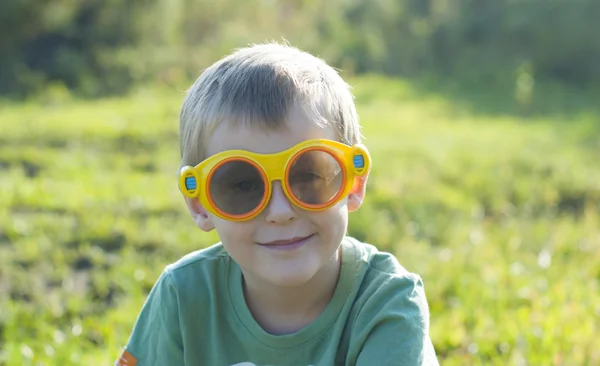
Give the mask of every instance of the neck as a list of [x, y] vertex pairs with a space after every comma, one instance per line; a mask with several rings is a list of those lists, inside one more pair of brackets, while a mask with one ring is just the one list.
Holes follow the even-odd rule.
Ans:
[[255, 319], [265, 331], [277, 335], [294, 333], [314, 321], [326, 308], [333, 296], [338, 281], [341, 264], [341, 247], [336, 254], [328, 263], [307, 282], [297, 286], [289, 287], [281, 287], [256, 281], [251, 278], [244, 277], [244, 293], [248, 307]]

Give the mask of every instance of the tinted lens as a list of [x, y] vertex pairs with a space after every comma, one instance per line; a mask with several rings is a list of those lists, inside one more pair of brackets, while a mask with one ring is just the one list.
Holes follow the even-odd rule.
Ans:
[[294, 160], [288, 172], [287, 182], [292, 194], [301, 202], [311, 205], [323, 205], [330, 202], [338, 193], [342, 187], [343, 174], [342, 169], [337, 161], [333, 156], [326, 152], [317, 150], [311, 150], [303, 153]]
[[209, 185], [210, 192], [209, 193], [215, 205], [222, 211], [227, 214], [234, 215], [243, 215], [249, 213], [257, 207], [261, 202], [265, 193], [265, 186], [262, 176], [257, 167], [243, 160], [233, 160], [220, 165], [212, 175]]

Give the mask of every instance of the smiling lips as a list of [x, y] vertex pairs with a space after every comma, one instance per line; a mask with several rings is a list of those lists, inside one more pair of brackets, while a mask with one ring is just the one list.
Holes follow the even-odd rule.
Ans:
[[313, 236], [312, 234], [304, 237], [297, 237], [289, 239], [282, 240], [278, 240], [264, 243], [258, 243], [262, 246], [268, 247], [274, 249], [290, 249], [298, 247], [304, 244], [307, 240]]

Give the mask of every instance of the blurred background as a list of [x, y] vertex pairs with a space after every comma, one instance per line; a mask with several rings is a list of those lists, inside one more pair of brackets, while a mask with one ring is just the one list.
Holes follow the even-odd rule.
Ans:
[[126, 342], [147, 293], [164, 267], [190, 251], [215, 243], [217, 235], [199, 232], [189, 218], [175, 183], [178, 160], [178, 112], [185, 91], [202, 70], [232, 50], [253, 43], [282, 40], [321, 57], [336, 68], [353, 87], [367, 145], [373, 154], [374, 168], [365, 205], [351, 216], [350, 234], [395, 254], [406, 268], [423, 276], [431, 310], [431, 335], [442, 365], [600, 365], [600, 0], [264, 0], [260, 1], [156, 0], [3, 0], [0, 4], [0, 365], [43, 365], [112, 364]]

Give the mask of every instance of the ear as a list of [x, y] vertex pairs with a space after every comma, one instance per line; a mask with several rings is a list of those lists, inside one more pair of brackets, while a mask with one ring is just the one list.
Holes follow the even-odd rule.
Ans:
[[359, 209], [365, 197], [368, 175], [360, 176], [355, 177], [355, 180], [352, 188], [349, 194], [347, 203], [349, 212], [353, 212]]
[[206, 209], [205, 209], [197, 198], [184, 197], [187, 206], [193, 220], [196, 225], [203, 231], [208, 232], [214, 229], [214, 225], [211, 218]]

